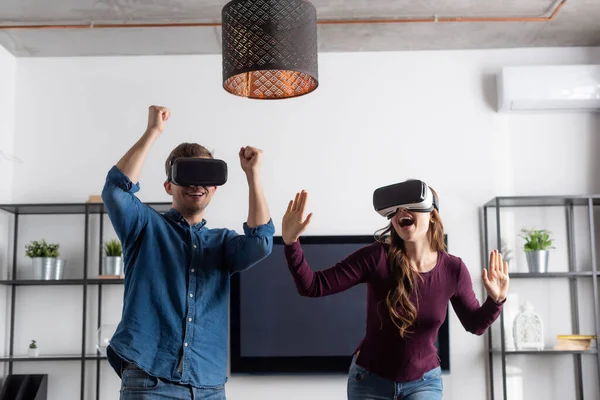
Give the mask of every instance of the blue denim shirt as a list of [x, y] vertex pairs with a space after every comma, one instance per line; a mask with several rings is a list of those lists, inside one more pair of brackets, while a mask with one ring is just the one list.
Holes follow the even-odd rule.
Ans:
[[205, 220], [192, 226], [174, 209], [162, 214], [141, 202], [134, 194], [139, 190], [139, 184], [135, 184], [114, 165], [108, 173], [102, 195], [105, 208], [123, 248], [124, 268], [124, 300], [121, 320], [109, 346], [107, 353], [110, 364], [121, 376], [121, 360], [135, 364], [151, 375], [200, 388], [222, 386], [227, 381], [229, 296], [231, 274], [250, 268], [271, 253], [275, 229], [271, 219], [267, 224], [252, 228], [243, 223], [244, 236], [232, 230], [207, 228]]

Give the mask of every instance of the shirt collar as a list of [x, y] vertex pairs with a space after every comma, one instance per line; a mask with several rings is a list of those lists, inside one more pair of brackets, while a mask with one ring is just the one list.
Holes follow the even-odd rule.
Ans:
[[[163, 215], [167, 216], [167, 217], [175, 222], [183, 224], [190, 227], [189, 223], [182, 214], [172, 207], [171, 209]], [[203, 228], [206, 224], [206, 221], [203, 217], [202, 221], [199, 222], [193, 225], [191, 225], [191, 228], [195, 229], [199, 229]]]

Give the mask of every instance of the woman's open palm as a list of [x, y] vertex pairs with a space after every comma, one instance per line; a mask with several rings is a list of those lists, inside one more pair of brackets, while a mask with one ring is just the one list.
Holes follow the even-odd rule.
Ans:
[[509, 282], [508, 263], [505, 261], [503, 262], [501, 253], [497, 250], [493, 250], [490, 255], [489, 272], [484, 267], [482, 277], [484, 285], [489, 296], [495, 301], [499, 303], [505, 300], [508, 292]]
[[286, 212], [282, 220], [282, 237], [285, 244], [293, 244], [307, 228], [312, 218], [312, 212], [305, 218], [304, 218], [307, 196], [308, 196], [307, 192], [303, 190], [301, 193], [297, 193], [294, 200], [291, 200], [288, 205]]

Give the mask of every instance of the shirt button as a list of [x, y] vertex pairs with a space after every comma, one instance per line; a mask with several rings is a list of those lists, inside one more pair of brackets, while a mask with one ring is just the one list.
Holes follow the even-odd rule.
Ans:
[[195, 273], [195, 269], [191, 269], [192, 274], [194, 271]]
[[193, 247], [196, 248], [198, 247], [194, 244]]
[[184, 343], [184, 346], [187, 347], [188, 345], [188, 343]]
[[192, 318], [189, 318], [188, 321], [191, 322], [192, 320]]
[[191, 293], [188, 295], [191, 297], [193, 297], [193, 294]]

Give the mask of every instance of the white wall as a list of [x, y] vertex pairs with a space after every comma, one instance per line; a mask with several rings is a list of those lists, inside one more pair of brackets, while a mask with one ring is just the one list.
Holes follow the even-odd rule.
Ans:
[[7, 51], [2, 47], [0, 47], [0, 121], [2, 121], [0, 127], [0, 202], [7, 203], [12, 200], [12, 189], [13, 185], [12, 176], [14, 159], [13, 154], [15, 95], [16, 59]]
[[[165, 131], [148, 158], [141, 179], [140, 198], [145, 201], [169, 201], [162, 188], [164, 161], [171, 149], [182, 141], [198, 141], [230, 164], [230, 181], [216, 194], [207, 216], [210, 225], [240, 229], [247, 210], [247, 190], [237, 158], [238, 147], [249, 144], [265, 149], [263, 172], [266, 194], [278, 232], [287, 202], [299, 190], [308, 189], [314, 218], [307, 234], [370, 234], [386, 223], [372, 210], [371, 195], [376, 187], [412, 177], [424, 179], [439, 192], [445, 227], [450, 238], [451, 252], [464, 258], [471, 271], [477, 293], [482, 299], [480, 233], [480, 205], [497, 195], [589, 193], [600, 191], [594, 148], [598, 148], [598, 116], [587, 114], [502, 115], [495, 113], [495, 87], [492, 76], [502, 65], [600, 63], [600, 49], [571, 48], [486, 51], [320, 54], [320, 89], [304, 98], [273, 102], [248, 101], [226, 94], [221, 87], [220, 56], [108, 58], [18, 59], [15, 153], [24, 162], [14, 166], [13, 200], [19, 202], [82, 202], [101, 191], [106, 172], [136, 140], [145, 128], [148, 104], [170, 106], [173, 114]], [[79, 352], [77, 333], [81, 326], [79, 288], [31, 288], [23, 290], [19, 309], [25, 317], [18, 319], [17, 349], [24, 354], [28, 340], [37, 337], [43, 353]], [[451, 374], [444, 376], [445, 399], [481, 400], [486, 396], [485, 339], [466, 333], [451, 310]], [[345, 377], [233, 377], [227, 387], [230, 399], [345, 399]], [[564, 358], [526, 358], [526, 399], [536, 390], [539, 398], [554, 399], [571, 398], [573, 387], [570, 369], [562, 370]], [[41, 236], [59, 241], [72, 268], [81, 264], [82, 220], [72, 217], [65, 222], [56, 217], [31, 217], [23, 226], [20, 244]], [[21, 363], [18, 370], [48, 370], [52, 373], [51, 399], [75, 399], [79, 396], [77, 363], [44, 364]], [[104, 308], [106, 321], [119, 319], [121, 288], [110, 288]], [[103, 399], [116, 399], [119, 382], [104, 364], [102, 385]], [[19, 253], [21, 271], [27, 272], [28, 261]], [[598, 391], [587, 381], [588, 393]], [[73, 231], [64, 228], [75, 223]]]
[[[16, 70], [16, 59], [0, 45], [0, 165], [0, 204], [10, 203], [12, 201], [13, 151], [14, 125], [15, 84]], [[9, 230], [11, 219], [10, 215], [6, 213], [0, 213], [0, 279], [5, 279], [10, 260], [8, 250], [12, 243]], [[4, 327], [9, 324], [7, 309], [10, 291], [7, 286], [0, 285], [0, 322]], [[8, 350], [6, 330], [0, 328], [0, 354], [6, 354]], [[4, 370], [5, 365], [0, 363], [0, 376]]]

